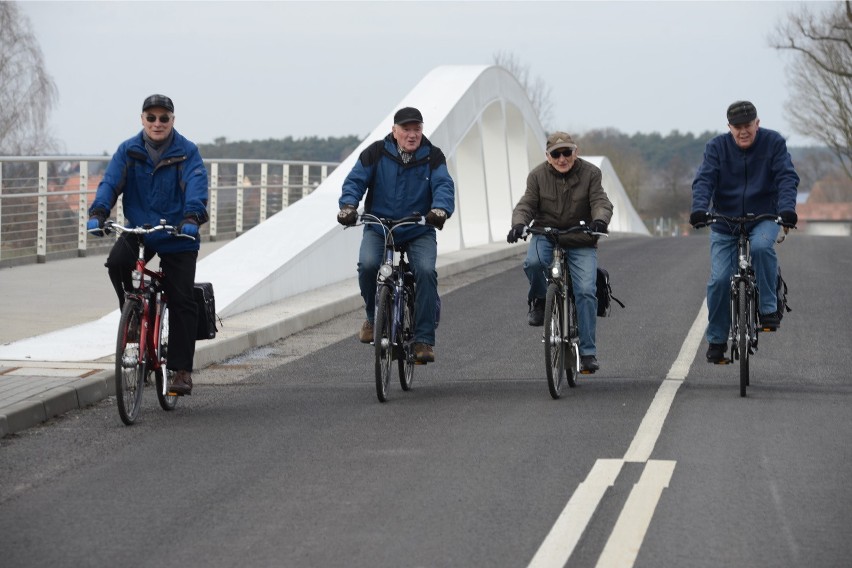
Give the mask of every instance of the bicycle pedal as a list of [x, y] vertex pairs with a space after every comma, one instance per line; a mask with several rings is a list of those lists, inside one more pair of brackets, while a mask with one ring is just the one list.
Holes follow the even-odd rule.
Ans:
[[764, 332], [776, 332], [777, 330], [777, 328], [769, 327], [763, 327], [759, 328], [759, 331]]
[[421, 361], [416, 361], [415, 359], [414, 364], [417, 365], [423, 365], [423, 366], [427, 365], [427, 362]]
[[595, 371], [587, 370], [582, 370], [581, 369], [580, 374], [587, 375], [591, 375], [595, 373]]

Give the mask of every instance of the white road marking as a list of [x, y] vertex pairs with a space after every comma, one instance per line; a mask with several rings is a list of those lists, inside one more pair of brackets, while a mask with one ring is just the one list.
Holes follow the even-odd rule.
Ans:
[[671, 461], [649, 460], [646, 465], [640, 479], [634, 486], [598, 561], [596, 568], [616, 568], [633, 567], [663, 490], [667, 488], [677, 462]]
[[[675, 360], [644, 417], [623, 459], [598, 459], [584, 482], [578, 486], [530, 563], [529, 568], [549, 568], [563, 567], [570, 557], [604, 495], [607, 488], [613, 485], [625, 462], [647, 462], [641, 478], [632, 491], [618, 520], [608, 543], [599, 560], [598, 566], [633, 566], [663, 488], [667, 487], [675, 466], [675, 461], [648, 461], [661, 431], [677, 390], [684, 381], [703, 336], [708, 313], [705, 299]], [[612, 563], [615, 559], [630, 560], [625, 563]], [[626, 544], [620, 545], [614, 541], [622, 541]], [[603, 560], [610, 564], [600, 564]]]
[[624, 460], [610, 459], [598, 459], [586, 479], [578, 486], [529, 565], [530, 568], [561, 567], [566, 563], [608, 487], [612, 486], [622, 467]]

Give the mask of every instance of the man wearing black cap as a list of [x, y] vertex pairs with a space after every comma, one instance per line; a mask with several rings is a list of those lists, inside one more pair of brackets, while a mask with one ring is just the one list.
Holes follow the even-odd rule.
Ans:
[[[407, 106], [395, 112], [393, 130], [382, 140], [376, 141], [361, 153], [355, 165], [344, 181], [337, 219], [344, 227], [357, 223], [357, 207], [366, 192], [364, 212], [383, 218], [397, 219], [426, 212], [426, 225], [403, 226], [393, 232], [395, 243], [405, 247], [414, 272], [416, 284], [414, 350], [415, 359], [421, 363], [433, 362], [436, 324], [437, 284], [436, 260], [437, 256], [436, 229], [441, 229], [454, 210], [454, 183], [449, 173], [444, 154], [423, 135], [423, 119], [419, 109]], [[365, 303], [366, 319], [359, 332], [360, 342], [367, 343], [373, 342], [373, 334], [377, 272], [383, 259], [384, 237], [381, 227], [365, 225], [360, 249], [358, 267], [359, 286]]]
[[[784, 138], [776, 131], [759, 128], [760, 123], [755, 106], [750, 101], [737, 101], [728, 106], [727, 117], [730, 132], [711, 139], [706, 145], [703, 162], [698, 170], [692, 186], [693, 194], [690, 223], [695, 229], [706, 226], [712, 211], [730, 217], [767, 214], [777, 214], [785, 227], [794, 227], [797, 221], [795, 209], [799, 178], [793, 166]], [[724, 360], [730, 324], [729, 295], [730, 278], [734, 269], [738, 235], [733, 234], [734, 229], [723, 223], [712, 223], [710, 235], [711, 272], [707, 288], [708, 322], [706, 337], [709, 345], [706, 357], [709, 363], [719, 363]], [[778, 312], [776, 291], [778, 263], [774, 244], [780, 228], [774, 221], [767, 220], [753, 224], [749, 233], [751, 252], [759, 289], [761, 326], [775, 329], [779, 327], [782, 314]]]
[[[146, 261], [158, 253], [165, 276], [164, 285], [169, 307], [169, 349], [167, 365], [174, 378], [169, 391], [179, 395], [191, 395], [193, 362], [197, 329], [197, 310], [193, 292], [197, 257], [200, 246], [199, 226], [207, 221], [208, 176], [197, 146], [174, 130], [174, 104], [169, 97], [155, 93], [143, 101], [140, 132], [120, 145], [110, 161], [89, 212], [88, 229], [98, 236], [118, 199], [122, 195], [124, 215], [131, 226], [156, 225], [164, 218], [168, 225], [177, 226], [180, 233], [194, 238], [181, 238], [160, 232], [145, 236]], [[105, 263], [121, 307], [124, 303], [124, 290], [132, 288], [131, 275], [138, 254], [137, 235], [122, 234], [113, 247]]]
[[[512, 216], [512, 226], [506, 241], [513, 243], [523, 236], [524, 228], [534, 221], [537, 226], [564, 229], [572, 228], [583, 222], [589, 225], [594, 232], [606, 233], [612, 216], [613, 206], [602, 186], [602, 174], [600, 168], [578, 157], [578, 147], [571, 136], [564, 132], [553, 132], [546, 140], [545, 160], [529, 173], [525, 192], [514, 209]], [[600, 368], [596, 356], [596, 324], [597, 306], [596, 287], [597, 265], [597, 237], [582, 233], [561, 235], [559, 244], [567, 253], [578, 316], [580, 362], [582, 371], [593, 373]], [[543, 236], [533, 234], [524, 264], [524, 270], [530, 283], [528, 298], [529, 307], [528, 325], [543, 326], [547, 285], [544, 273], [553, 258], [553, 244]]]

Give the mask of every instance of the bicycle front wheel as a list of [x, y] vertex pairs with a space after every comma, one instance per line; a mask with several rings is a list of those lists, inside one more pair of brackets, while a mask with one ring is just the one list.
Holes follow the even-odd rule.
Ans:
[[738, 303], [737, 324], [735, 328], [737, 332], [736, 338], [738, 347], [740, 368], [740, 396], [745, 398], [747, 387], [749, 383], [750, 341], [749, 324], [749, 298], [745, 281], [741, 280], [737, 285]]
[[115, 359], [115, 387], [118, 410], [122, 422], [127, 425], [133, 424], [137, 417], [141, 407], [146, 370], [145, 356], [140, 351], [142, 323], [142, 305], [140, 301], [128, 298], [125, 302], [119, 323]]
[[566, 341], [567, 336], [566, 321], [563, 315], [563, 296], [557, 284], [553, 283], [548, 286], [545, 303], [544, 338], [544, 344], [546, 371], [548, 386], [551, 396], [555, 399], [560, 398], [566, 372]]
[[393, 342], [392, 331], [393, 309], [391, 290], [383, 285], [379, 291], [376, 307], [374, 327], [375, 361], [375, 376], [377, 396], [381, 402], [386, 402], [388, 398], [388, 391], [391, 373], [391, 362], [393, 358]]
[[400, 331], [400, 338], [398, 352], [398, 365], [399, 377], [401, 386], [404, 391], [410, 391], [413, 380], [414, 361], [413, 350], [414, 324], [414, 295], [410, 291], [405, 294], [405, 300], [402, 307], [402, 328]]
[[167, 369], [169, 336], [169, 312], [167, 304], [164, 301], [160, 314], [157, 337], [156, 348], [157, 357], [159, 362], [158, 368], [155, 372], [155, 383], [158, 401], [162, 409], [166, 411], [170, 411], [174, 409], [177, 403], [179, 396], [167, 394], [169, 373]]

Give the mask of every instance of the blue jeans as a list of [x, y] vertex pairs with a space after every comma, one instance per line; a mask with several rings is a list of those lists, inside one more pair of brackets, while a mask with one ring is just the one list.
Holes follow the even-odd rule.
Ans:
[[[597, 300], [596, 293], [597, 261], [597, 249], [593, 247], [565, 249], [571, 276], [578, 317], [579, 335], [579, 347], [581, 356], [596, 355], [595, 337], [596, 333]], [[544, 300], [546, 296], [547, 282], [545, 275], [553, 259], [553, 245], [546, 237], [539, 235], [532, 235], [523, 267], [530, 284], [528, 300], [539, 299]]]
[[[707, 341], [711, 343], [727, 343], [731, 323], [730, 312], [730, 279], [735, 270], [737, 262], [737, 235], [729, 235], [710, 231], [710, 244], [711, 272], [707, 287], [708, 323], [706, 334]], [[774, 221], [768, 220], [757, 223], [749, 232], [751, 247], [752, 262], [756, 275], [760, 302], [759, 311], [762, 315], [777, 312], [777, 278], [778, 264], [774, 244], [780, 228]]]
[[[437, 286], [437, 273], [436, 269], [437, 245], [434, 233], [427, 233], [406, 243], [406, 251], [409, 264], [412, 268], [415, 278], [415, 326], [414, 341], [431, 345], [435, 345]], [[374, 323], [375, 314], [376, 276], [384, 256], [384, 237], [373, 230], [365, 229], [361, 243], [358, 266], [358, 275], [360, 291], [365, 303], [366, 318]]]

